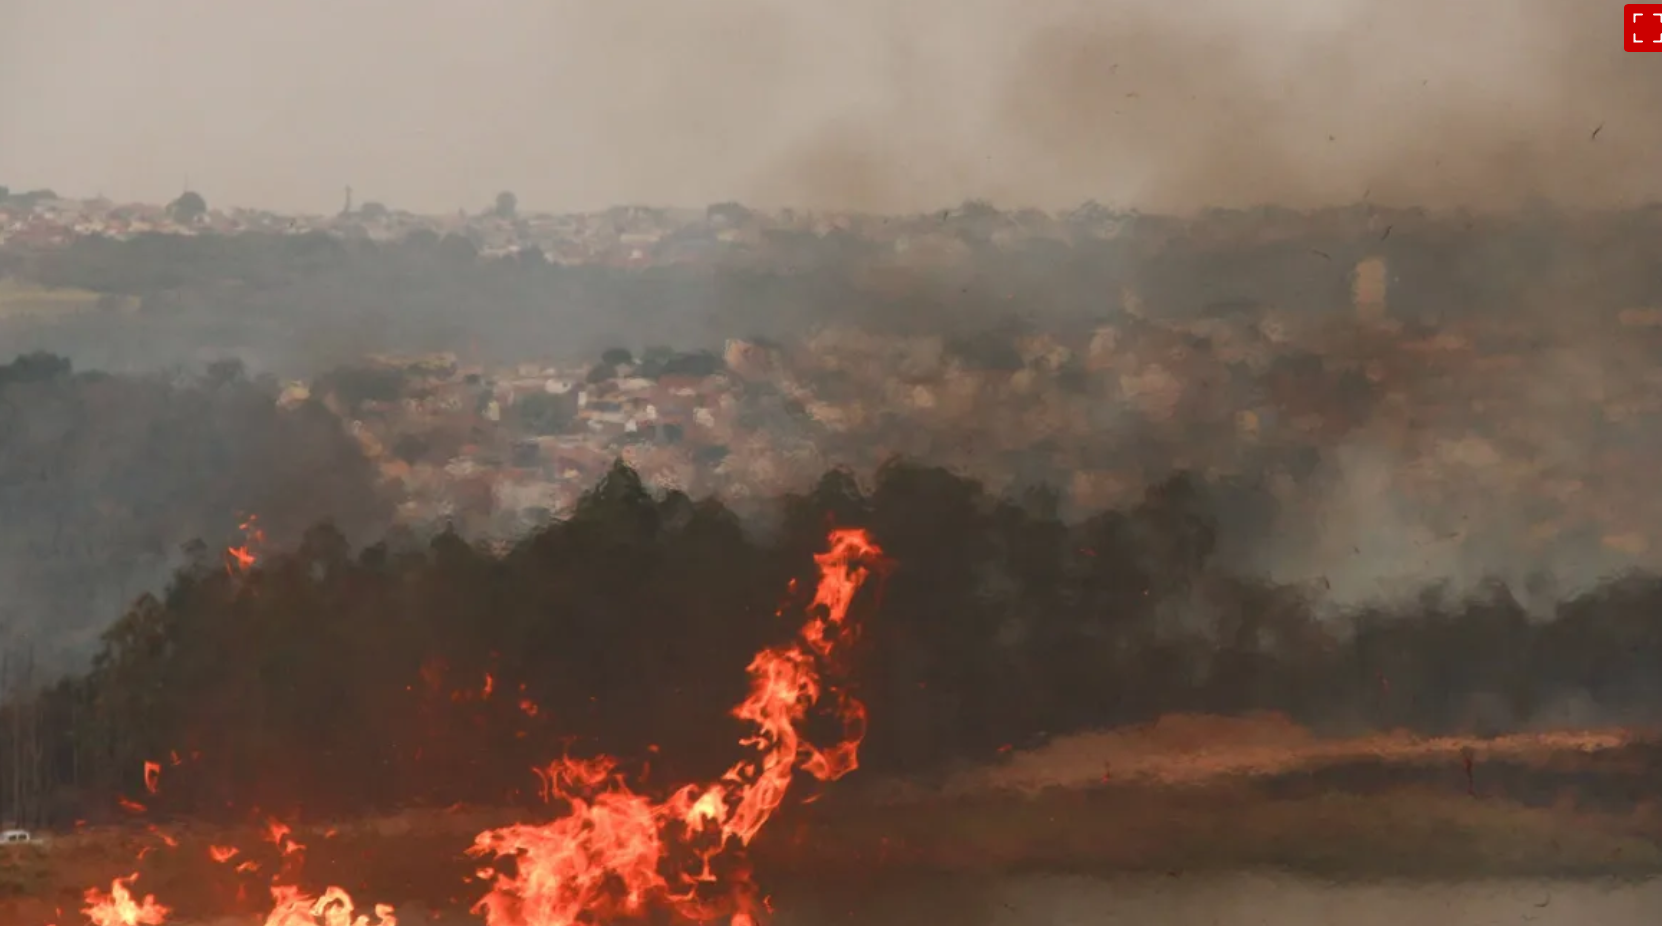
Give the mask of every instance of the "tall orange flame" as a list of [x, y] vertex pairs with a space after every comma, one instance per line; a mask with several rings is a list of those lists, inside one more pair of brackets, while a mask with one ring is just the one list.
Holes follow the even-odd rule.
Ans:
[[756, 728], [742, 743], [760, 753], [734, 765], [715, 784], [685, 786], [661, 803], [632, 791], [616, 772], [613, 759], [562, 759], [542, 773], [546, 797], [567, 803], [568, 815], [541, 825], [518, 824], [479, 834], [471, 854], [512, 859], [515, 873], [494, 872], [494, 888], [476, 907], [491, 926], [571, 926], [638, 914], [657, 904], [686, 919], [703, 920], [725, 913], [735, 926], [749, 926], [758, 910], [754, 889], [741, 873], [715, 897], [706, 886], [719, 881], [710, 862], [733, 842], [747, 846], [782, 802], [797, 767], [825, 781], [853, 771], [865, 725], [864, 705], [839, 693], [836, 707], [845, 729], [842, 741], [825, 750], [806, 742], [797, 726], [823, 695], [819, 664], [854, 637], [846, 622], [850, 605], [881, 553], [862, 530], [836, 530], [830, 536], [830, 551], [815, 556], [821, 575], [809, 617], [793, 643], [759, 652], [749, 666], [750, 694], [732, 713]]

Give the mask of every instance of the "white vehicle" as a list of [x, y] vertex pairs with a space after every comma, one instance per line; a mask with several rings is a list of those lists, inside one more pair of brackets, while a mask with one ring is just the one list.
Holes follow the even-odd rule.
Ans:
[[0, 844], [10, 845], [39, 843], [33, 834], [26, 830], [18, 829], [0, 831]]

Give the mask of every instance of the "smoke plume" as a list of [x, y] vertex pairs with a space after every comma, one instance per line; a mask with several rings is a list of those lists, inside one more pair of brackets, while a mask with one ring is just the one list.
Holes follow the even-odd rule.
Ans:
[[1090, 198], [1150, 211], [1269, 202], [1296, 207], [1364, 199], [1429, 206], [1517, 204], [1537, 196], [1580, 205], [1653, 199], [1662, 185], [1646, 168], [1662, 148], [1662, 130], [1652, 117], [1662, 93], [1645, 56], [1624, 54], [1618, 42], [1619, 3], [1258, 0], [1254, 3], [1075, 0], [1038, 5], [999, 0], [771, 4], [755, 0], [613, 4], [479, 2], [461, 19], [441, 0], [296, 0], [258, 12], [199, 0], [159, 0], [139, 6], [89, 0], [13, 0], [0, 15], [0, 174], [7, 182], [164, 200], [187, 182], [222, 202], [332, 211], [346, 183], [362, 195], [416, 210], [479, 208], [507, 187], [529, 208], [574, 209], [634, 201], [695, 206], [734, 198], [758, 204], [911, 211], [982, 197], [1010, 205], [1066, 206]]

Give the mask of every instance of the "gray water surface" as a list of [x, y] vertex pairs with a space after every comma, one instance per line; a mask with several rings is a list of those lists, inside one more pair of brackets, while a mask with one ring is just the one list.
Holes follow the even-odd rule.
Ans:
[[847, 890], [839, 896], [779, 897], [773, 926], [1055, 926], [1107, 926], [1112, 923], [1151, 926], [1506, 926], [1659, 926], [1662, 922], [1662, 879], [1640, 884], [1629, 882], [1496, 881], [1440, 884], [1411, 883], [1335, 884], [1307, 878], [1264, 874], [1120, 877], [1030, 876], [982, 882], [958, 882], [917, 889]]
[[[1662, 879], [1647, 882], [1518, 880], [1433, 884], [1416, 882], [1336, 884], [1306, 877], [1269, 874], [1207, 874], [1203, 875], [1098, 877], [1037, 875], [981, 880], [956, 879], [925, 884], [842, 888], [815, 892], [794, 891], [775, 895], [776, 912], [763, 926], [1520, 926], [1662, 926]], [[398, 912], [398, 926], [483, 926], [483, 919], [460, 913], [437, 914], [417, 905], [403, 905]], [[196, 926], [252, 926], [251, 918], [225, 918]]]

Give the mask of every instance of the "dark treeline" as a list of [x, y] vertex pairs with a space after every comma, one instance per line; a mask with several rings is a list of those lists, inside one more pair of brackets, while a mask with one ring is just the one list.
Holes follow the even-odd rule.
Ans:
[[[571, 514], [502, 553], [445, 533], [426, 543], [399, 537], [357, 552], [329, 526], [238, 574], [206, 550], [158, 597], [142, 597], [109, 631], [91, 670], [10, 705], [11, 722], [0, 724], [0, 755], [34, 756], [6, 773], [28, 776], [41, 820], [109, 817], [122, 795], [147, 801], [156, 813], [345, 812], [402, 805], [533, 800], [528, 770], [563, 749], [611, 752], [650, 766], [655, 780], [713, 772], [734, 758], [739, 725], [725, 713], [743, 694], [749, 655], [794, 630], [829, 525], [868, 526], [893, 563], [855, 608], [865, 627], [851, 682], [872, 709], [865, 765], [877, 773], [925, 774], [1079, 729], [1151, 719], [1167, 712], [1279, 710], [1318, 728], [1488, 732], [1533, 724], [1647, 718], [1662, 701], [1662, 581], [1630, 577], [1563, 603], [1552, 621], [1532, 621], [1501, 586], [1459, 601], [1428, 591], [1414, 608], [1319, 620], [1304, 592], [1226, 574], [1212, 561], [1219, 488], [1179, 474], [1150, 489], [1137, 506], [1066, 524], [1043, 489], [1004, 500], [947, 471], [893, 461], [865, 489], [844, 472], [830, 472], [809, 493], [784, 497], [767, 536], [747, 532], [720, 502], [652, 494], [620, 463]], [[144, 762], [164, 764], [160, 795], [144, 795]]]

